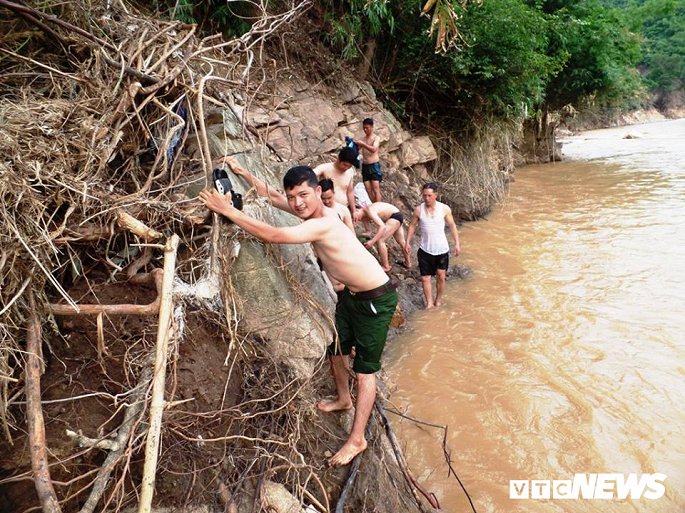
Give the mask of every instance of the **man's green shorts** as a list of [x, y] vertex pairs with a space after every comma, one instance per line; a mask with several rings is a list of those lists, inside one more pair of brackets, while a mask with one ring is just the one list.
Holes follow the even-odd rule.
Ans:
[[390, 323], [396, 308], [398, 297], [396, 291], [392, 290], [372, 300], [361, 300], [352, 295], [349, 290], [345, 289], [340, 296], [336, 307], [335, 320], [340, 345], [337, 349], [334, 343], [329, 346], [329, 354], [350, 354], [353, 345], [356, 348], [353, 369], [356, 373], [371, 374], [381, 370], [380, 360], [385, 344]]

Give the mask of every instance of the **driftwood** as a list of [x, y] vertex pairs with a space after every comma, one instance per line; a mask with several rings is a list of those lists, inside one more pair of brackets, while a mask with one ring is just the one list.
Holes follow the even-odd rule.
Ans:
[[169, 340], [171, 333], [171, 324], [173, 309], [172, 294], [175, 269], [176, 255], [180, 240], [175, 233], [168, 239], [164, 251], [164, 266], [158, 324], [152, 395], [150, 409], [150, 426], [146, 441], [145, 460], [138, 513], [149, 513], [151, 509], [151, 503], [154, 492], [155, 478], [161, 430], [162, 415], [164, 408], [164, 394]]
[[439, 510], [440, 506], [438, 501], [434, 494], [426, 491], [416, 480], [410, 470], [391, 427], [390, 423], [385, 414], [384, 408], [378, 399], [373, 405], [381, 418], [399, 466], [417, 501], [417, 504], [421, 505], [419, 498], [414, 490], [418, 490], [426, 499], [433, 509]]
[[155, 315], [159, 312], [162, 292], [163, 271], [160, 269], [155, 269], [150, 274], [136, 275], [130, 279], [130, 283], [139, 284], [148, 284], [154, 282], [158, 293], [157, 297], [153, 302], [146, 305], [126, 304], [108, 305], [92, 304], [77, 305], [78, 310], [67, 304], [49, 304], [48, 308], [53, 315], [63, 316], [78, 315], [98, 315], [102, 314], [113, 315], [137, 315], [144, 316]]
[[71, 430], [67, 429], [66, 434], [70, 439], [80, 447], [88, 447], [107, 450], [118, 450], [120, 447], [116, 440], [106, 439], [94, 439], [83, 435], [81, 431], [75, 432]]
[[358, 473], [361, 462], [361, 457], [363, 453], [359, 453], [354, 459], [351, 465], [350, 471], [339, 497], [338, 501], [336, 504], [335, 513], [343, 513], [345, 504], [350, 493], [353, 488], [354, 482]]
[[142, 371], [137, 385], [130, 397], [131, 404], [127, 407], [124, 419], [118, 430], [116, 438], [112, 441], [118, 446], [110, 451], [100, 469], [95, 480], [88, 498], [81, 509], [79, 513], [92, 513], [95, 509], [107, 486], [112, 471], [116, 463], [119, 459], [127, 446], [128, 442], [131, 437], [138, 420], [144, 409], [145, 403], [144, 399], [152, 373], [150, 367], [146, 366]]
[[30, 293], [29, 298], [30, 311], [27, 327], [27, 351], [26, 380], [27, 418], [29, 444], [35, 487], [42, 509], [44, 513], [60, 513], [61, 509], [51, 479], [47, 459], [45, 428], [41, 404], [40, 377], [43, 371], [41, 343], [41, 325], [38, 317], [34, 295]]

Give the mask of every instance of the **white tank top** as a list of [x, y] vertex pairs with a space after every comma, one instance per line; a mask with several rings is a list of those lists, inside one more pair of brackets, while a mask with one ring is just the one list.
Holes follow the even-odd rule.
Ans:
[[420, 223], [421, 237], [420, 248], [425, 252], [432, 255], [440, 255], [449, 252], [449, 246], [447, 238], [445, 234], [445, 204], [436, 201], [433, 217], [429, 214], [424, 203], [421, 203], [419, 219]]

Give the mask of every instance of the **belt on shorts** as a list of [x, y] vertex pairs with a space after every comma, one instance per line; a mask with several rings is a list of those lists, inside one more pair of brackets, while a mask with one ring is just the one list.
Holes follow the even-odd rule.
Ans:
[[367, 291], [357, 292], [353, 292], [348, 289], [349, 292], [353, 298], [360, 300], [370, 300], [375, 299], [389, 292], [393, 291], [398, 288], [398, 283], [389, 281], [382, 285], [373, 289]]

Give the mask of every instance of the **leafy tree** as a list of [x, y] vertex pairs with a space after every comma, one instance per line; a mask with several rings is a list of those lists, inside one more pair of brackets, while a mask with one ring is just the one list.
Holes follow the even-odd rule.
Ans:
[[564, 63], [559, 72], [552, 76], [547, 86], [544, 103], [553, 110], [569, 105], [577, 105], [584, 100], [592, 98], [604, 106], [636, 106], [639, 102], [641, 83], [635, 67], [639, 59], [639, 39], [627, 29], [615, 10], [607, 9], [594, 0], [552, 0], [542, 2], [541, 7], [547, 14], [550, 24], [548, 53]]
[[238, 0], [229, 1], [225, 0], [169, 0], [154, 2], [158, 9], [171, 18], [187, 23], [195, 23], [199, 25], [201, 30], [209, 32], [222, 32], [227, 36], [240, 36], [249, 30], [253, 20], [258, 13], [255, 12], [256, 4], [250, 1]]
[[[486, 0], [480, 3], [451, 0], [429, 0], [423, 10], [424, 16], [432, 11], [432, 18], [423, 16], [419, 5], [412, 1], [351, 0], [336, 1], [330, 41], [350, 59], [360, 59], [361, 52], [349, 49], [368, 32], [374, 39], [373, 71], [376, 83], [398, 111], [428, 121], [437, 121], [453, 128], [466, 128], [471, 122], [492, 117], [507, 119], [549, 108], [555, 109], [591, 99], [604, 105], [617, 105], [636, 102], [636, 91], [640, 91], [640, 78], [633, 68], [639, 57], [639, 40], [625, 28], [625, 23], [615, 11], [602, 7], [597, 0]], [[373, 7], [376, 20], [372, 21], [370, 11]]]
[[636, 29], [641, 30], [644, 35], [643, 49], [644, 57], [641, 63], [646, 70], [646, 78], [650, 86], [655, 89], [667, 92], [685, 89], [685, 4], [680, 0], [650, 0], [640, 5], [633, 6], [628, 12]]

